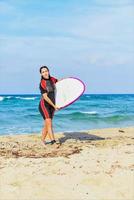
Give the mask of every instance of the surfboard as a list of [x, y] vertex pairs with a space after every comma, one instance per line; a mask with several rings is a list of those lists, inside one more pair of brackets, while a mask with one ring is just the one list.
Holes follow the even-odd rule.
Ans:
[[60, 107], [60, 109], [62, 109], [70, 105], [80, 98], [80, 96], [84, 93], [85, 89], [85, 85], [80, 79], [73, 77], [69, 77], [64, 79], [63, 79], [59, 81], [55, 84], [55, 100], [56, 106]]

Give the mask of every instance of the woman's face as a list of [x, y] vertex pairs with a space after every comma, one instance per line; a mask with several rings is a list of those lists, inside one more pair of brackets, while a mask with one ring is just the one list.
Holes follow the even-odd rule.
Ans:
[[49, 78], [49, 73], [48, 69], [44, 68], [42, 68], [41, 73], [42, 76], [47, 79]]

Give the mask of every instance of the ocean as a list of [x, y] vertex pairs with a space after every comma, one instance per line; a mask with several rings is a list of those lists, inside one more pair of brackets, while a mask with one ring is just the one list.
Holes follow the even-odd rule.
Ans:
[[[53, 122], [54, 132], [69, 131], [77, 131], [103, 128], [114, 127], [119, 127], [134, 126], [134, 94], [85, 94], [80, 97], [77, 101], [68, 107], [67, 107], [62, 110], [56, 111], [54, 117]], [[30, 134], [31, 133], [40, 133], [43, 125], [43, 119], [38, 110], [38, 106], [41, 96], [39, 95], [0, 95], [0, 135]]]

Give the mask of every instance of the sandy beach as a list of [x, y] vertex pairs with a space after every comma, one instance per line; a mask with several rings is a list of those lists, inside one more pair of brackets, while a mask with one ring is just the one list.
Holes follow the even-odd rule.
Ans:
[[134, 199], [134, 127], [129, 127], [127, 128], [115, 128], [103, 129], [75, 132], [67, 132], [55, 134], [56, 138], [62, 143], [59, 147], [52, 145], [43, 146], [41, 142], [41, 138], [40, 134], [8, 136], [0, 136], [0, 200], [45, 200], [49, 199], [56, 200], [75, 200], [73, 199], [81, 200], [130, 200]]

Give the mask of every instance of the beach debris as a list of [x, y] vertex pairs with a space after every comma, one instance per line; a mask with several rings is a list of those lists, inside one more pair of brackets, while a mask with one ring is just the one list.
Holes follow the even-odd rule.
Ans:
[[[62, 156], [68, 158], [69, 155], [81, 153], [79, 152], [82, 150], [81, 146], [74, 143], [70, 146], [65, 142], [64, 145], [61, 145], [61, 143], [56, 143], [52, 145], [42, 145], [41, 146], [40, 139], [36, 140], [37, 141], [32, 141], [33, 139], [30, 141], [26, 139], [26, 141], [19, 138], [17, 144], [18, 145], [15, 145], [16, 143], [15, 139], [12, 141], [1, 142], [0, 147], [0, 156], [3, 156], [8, 158], [13, 157], [17, 158], [19, 157], [34, 158], [51, 157], [55, 157]], [[43, 147], [45, 146], [45, 148]]]
[[124, 133], [125, 131], [120, 129], [117, 131]]

